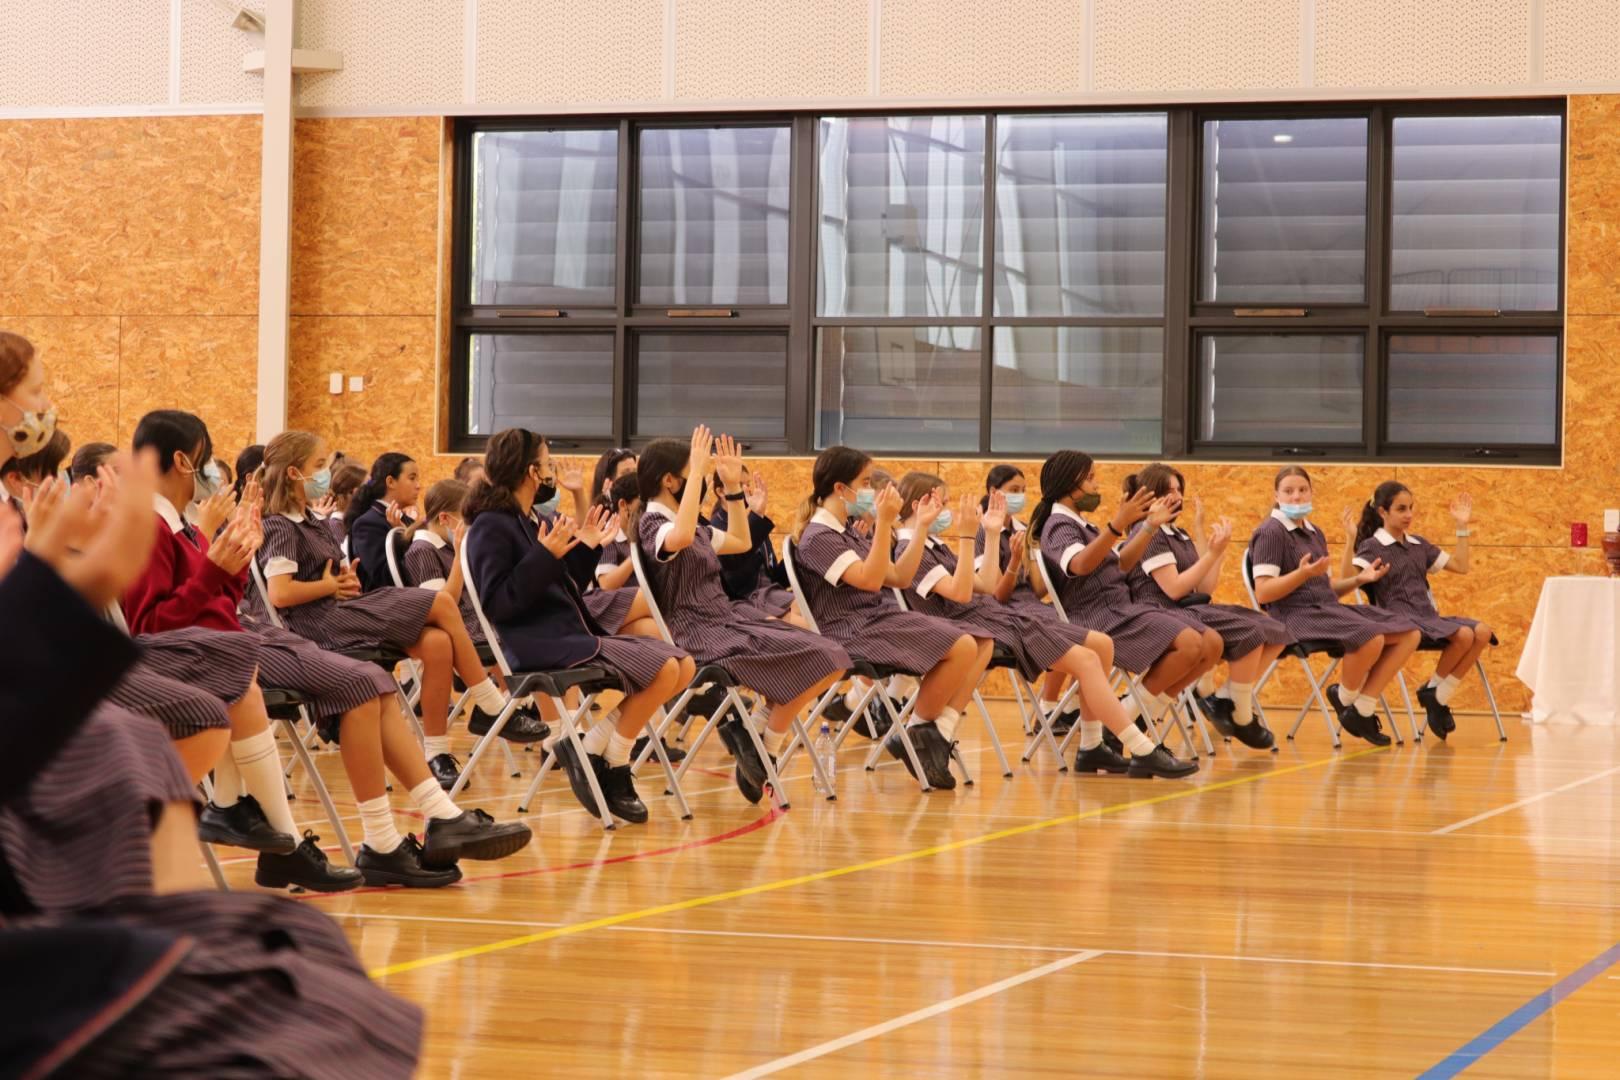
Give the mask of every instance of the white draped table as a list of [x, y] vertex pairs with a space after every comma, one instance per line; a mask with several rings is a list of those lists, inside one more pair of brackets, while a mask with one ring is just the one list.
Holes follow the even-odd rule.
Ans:
[[1620, 621], [1620, 578], [1577, 576], [1545, 578], [1533, 620], [1515, 673], [1534, 692], [1532, 718], [1538, 723], [1563, 716], [1594, 724], [1620, 723]]

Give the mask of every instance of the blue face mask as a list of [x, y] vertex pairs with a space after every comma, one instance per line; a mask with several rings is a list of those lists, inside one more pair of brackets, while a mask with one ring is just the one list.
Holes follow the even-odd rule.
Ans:
[[1279, 505], [1279, 509], [1291, 520], [1297, 521], [1309, 515], [1312, 511], [1311, 503], [1294, 505]]
[[1008, 513], [1014, 515], [1022, 513], [1026, 506], [1026, 494], [1021, 492], [1019, 493], [1012, 493], [1004, 495]]
[[534, 503], [534, 509], [538, 512], [549, 514], [555, 514], [560, 501], [560, 496], [556, 489], [552, 489], [551, 497], [543, 501], [538, 501]]
[[323, 468], [313, 476], [304, 481], [304, 491], [308, 501], [318, 501], [322, 499], [329, 493], [331, 481], [330, 468]]
[[856, 498], [853, 503], [846, 502], [847, 511], [854, 516], [863, 517], [872, 516], [875, 505], [876, 491], [872, 488], [866, 488], [857, 491]]
[[952, 523], [952, 516], [951, 511], [947, 509], [941, 512], [940, 516], [930, 525], [929, 532], [934, 535], [939, 535], [949, 529]]

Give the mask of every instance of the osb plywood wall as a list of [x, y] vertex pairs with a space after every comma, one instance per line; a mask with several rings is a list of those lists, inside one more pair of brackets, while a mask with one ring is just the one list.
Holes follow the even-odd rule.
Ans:
[[[152, 407], [177, 406], [204, 414], [223, 449], [233, 452], [251, 437], [254, 413], [259, 124], [251, 117], [0, 122], [0, 324], [30, 336], [45, 357], [66, 428], [79, 440], [127, 440], [136, 418]], [[291, 424], [316, 430], [359, 459], [393, 448], [416, 454], [433, 478], [449, 473], [457, 456], [435, 454], [445, 391], [440, 364], [448, 232], [445, 125], [437, 117], [299, 120], [295, 157]], [[1488, 663], [1504, 706], [1522, 710], [1529, 694], [1511, 675], [1544, 575], [1601, 572], [1599, 553], [1568, 548], [1570, 521], [1589, 522], [1595, 543], [1604, 507], [1620, 504], [1620, 451], [1611, 434], [1620, 423], [1620, 395], [1613, 390], [1612, 360], [1620, 351], [1620, 185], [1620, 95], [1571, 99], [1564, 469], [1316, 467], [1318, 516], [1334, 538], [1339, 508], [1357, 505], [1392, 471], [1419, 495], [1422, 532], [1449, 535], [1443, 505], [1459, 490], [1474, 495], [1475, 570], [1436, 579], [1442, 606], [1489, 621], [1505, 642]], [[1243, 537], [1270, 507], [1270, 465], [1191, 465], [1183, 469], [1211, 518], [1230, 517]], [[785, 523], [808, 484], [809, 460], [758, 461], [770, 484], [777, 518]], [[915, 467], [941, 474], [958, 490], [977, 489], [988, 463], [885, 461], [896, 474]], [[365, 376], [363, 393], [328, 394], [330, 372]], [[1104, 465], [1104, 490], [1115, 491], [1129, 465]], [[1242, 601], [1234, 567], [1218, 599]], [[1300, 682], [1280, 682], [1278, 698], [1299, 700]], [[1024, 462], [1033, 485], [1039, 463]], [[1471, 685], [1463, 704], [1479, 703]]]

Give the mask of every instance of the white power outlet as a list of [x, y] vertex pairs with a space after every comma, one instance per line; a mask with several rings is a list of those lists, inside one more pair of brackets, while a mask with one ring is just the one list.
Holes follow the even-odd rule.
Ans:
[[365, 387], [365, 377], [361, 375], [350, 375], [348, 382], [348, 388], [350, 392], [355, 393], [364, 391]]
[[329, 392], [334, 395], [339, 395], [343, 393], [343, 377], [341, 373], [334, 372], [329, 375]]

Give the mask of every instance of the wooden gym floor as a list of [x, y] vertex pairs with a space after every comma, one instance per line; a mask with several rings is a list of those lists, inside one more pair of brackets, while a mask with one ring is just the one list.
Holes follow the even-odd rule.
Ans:
[[[640, 782], [653, 821], [604, 834], [555, 777], [529, 812], [536, 842], [506, 862], [468, 865], [461, 885], [437, 892], [373, 891], [306, 900], [339, 919], [377, 979], [427, 1010], [422, 1077], [593, 1076], [878, 1076], [1011, 1075], [1171, 1077], [1611, 1077], [1620, 1075], [1620, 874], [1614, 830], [1620, 801], [1620, 728], [1508, 724], [1509, 742], [1499, 744], [1488, 716], [1462, 715], [1450, 744], [1332, 750], [1318, 720], [1274, 755], [1223, 746], [1193, 782], [1074, 779], [1044, 755], [1003, 780], [978, 726], [963, 722], [978, 784], [924, 796], [896, 764], [863, 772], [864, 742], [844, 750], [838, 801], [816, 799], [802, 757], [786, 782], [794, 806], [783, 814], [741, 800], [714, 738], [685, 782], [695, 817], [682, 823], [652, 770]], [[510, 817], [527, 782], [507, 779], [495, 759], [482, 764], [462, 802]], [[991, 704], [1010, 757], [1023, 742], [1011, 703]], [[295, 818], [331, 835], [300, 773]], [[352, 809], [335, 753], [316, 757], [341, 804]], [[221, 851], [232, 886], [251, 888], [251, 862]]]

